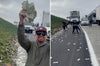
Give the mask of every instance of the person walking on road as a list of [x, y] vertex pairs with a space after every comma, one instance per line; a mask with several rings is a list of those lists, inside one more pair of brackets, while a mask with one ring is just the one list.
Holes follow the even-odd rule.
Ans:
[[92, 17], [89, 22], [89, 26], [92, 27], [93, 22]]
[[78, 21], [77, 24], [77, 28], [79, 32], [81, 32], [80, 25], [80, 21]]
[[72, 23], [73, 28], [72, 33], [75, 33], [75, 29], [76, 30], [78, 34], [80, 30], [81, 32], [79, 25], [79, 21], [73, 20], [73, 25]]
[[66, 22], [62, 22], [63, 31], [64, 30], [66, 30], [67, 26]]
[[27, 61], [25, 65], [26, 66], [49, 66], [49, 59], [50, 55], [49, 57], [50, 49], [49, 43], [50, 42], [46, 41], [47, 37], [47, 32], [46, 28], [41, 26], [39, 27], [37, 27], [35, 35], [36, 39], [37, 40], [33, 42], [26, 38], [26, 36], [24, 34], [25, 30], [24, 29], [24, 19], [25, 17], [20, 14], [23, 12], [24, 14], [25, 10], [24, 9], [22, 10], [21, 11], [19, 14], [20, 22], [19, 20], [18, 33], [18, 40], [21, 46], [26, 50], [27, 54], [28, 58], [27, 56]]

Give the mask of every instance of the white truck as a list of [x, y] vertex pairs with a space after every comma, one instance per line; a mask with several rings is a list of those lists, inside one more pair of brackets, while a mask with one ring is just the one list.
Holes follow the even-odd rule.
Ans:
[[73, 20], [80, 21], [80, 12], [78, 11], [70, 11], [70, 19], [71, 23]]
[[100, 5], [96, 7], [88, 16], [89, 20], [91, 20], [92, 18], [93, 22], [94, 23], [100, 25]]
[[96, 11], [96, 21], [98, 24], [99, 26], [100, 24], [100, 6], [99, 6], [95, 9]]

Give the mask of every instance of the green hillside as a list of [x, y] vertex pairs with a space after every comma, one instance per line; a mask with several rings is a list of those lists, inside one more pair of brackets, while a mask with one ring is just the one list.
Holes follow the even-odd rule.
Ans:
[[63, 21], [67, 23], [68, 21], [67, 20], [60, 17], [59, 17], [52, 15], [51, 16], [51, 34], [54, 34], [56, 32], [54, 30], [57, 28], [58, 29], [62, 27], [62, 23]]
[[17, 33], [17, 27], [5, 20], [1, 18], [0, 19], [0, 59], [2, 62], [3, 63], [10, 63], [11, 61], [11, 59], [9, 57], [9, 51], [8, 50], [14, 49], [10, 47], [9, 48], [9, 43], [12, 39]]

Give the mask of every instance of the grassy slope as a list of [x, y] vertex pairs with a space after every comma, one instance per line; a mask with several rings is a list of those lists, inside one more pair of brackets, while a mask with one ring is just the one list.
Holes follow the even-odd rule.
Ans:
[[[7, 63], [11, 62], [11, 59], [9, 58], [9, 54], [7, 49], [9, 41], [11, 41], [14, 36], [16, 35], [17, 31], [17, 27], [16, 27], [12, 24], [5, 20], [1, 18], [0, 19], [0, 61], [1, 59], [3, 63]], [[10, 49], [10, 48], [9, 47], [9, 49]]]
[[53, 34], [54, 30], [54, 29], [59, 28], [61, 28], [62, 24], [63, 21], [67, 23], [68, 21], [65, 19], [52, 15], [51, 16], [51, 34]]

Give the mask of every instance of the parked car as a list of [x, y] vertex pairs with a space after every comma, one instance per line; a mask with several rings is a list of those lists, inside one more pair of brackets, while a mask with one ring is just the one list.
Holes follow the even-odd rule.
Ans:
[[83, 18], [81, 21], [81, 25], [84, 26], [89, 25], [89, 20], [87, 18]]
[[25, 33], [34, 33], [32, 32], [36, 29], [31, 25], [33, 24], [25, 24]]

